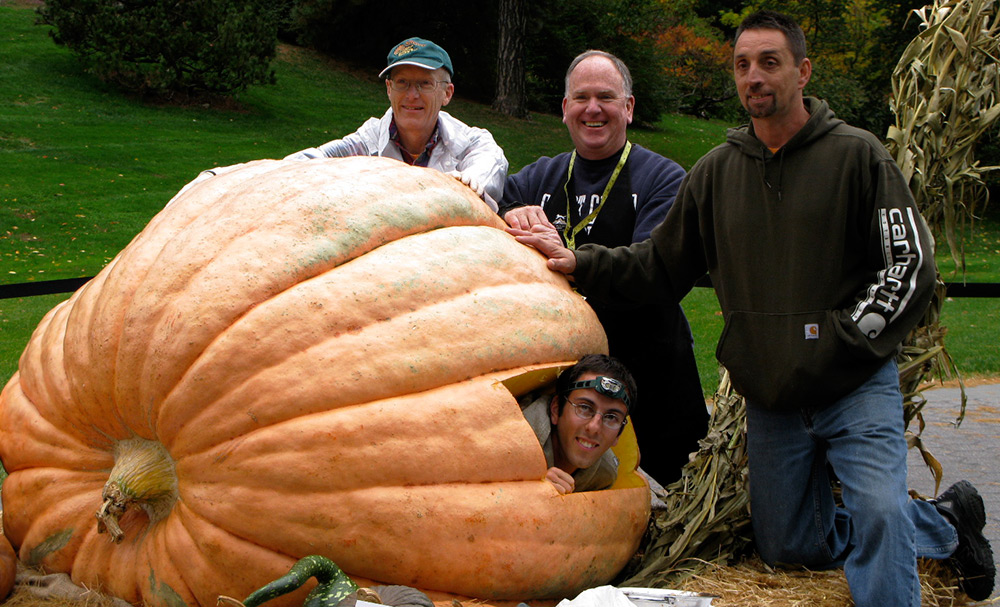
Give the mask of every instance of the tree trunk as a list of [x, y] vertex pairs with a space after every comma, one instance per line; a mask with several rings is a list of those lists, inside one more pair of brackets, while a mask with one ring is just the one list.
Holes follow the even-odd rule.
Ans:
[[524, 37], [526, 29], [526, 14], [524, 0], [500, 0], [498, 14], [499, 29], [496, 96], [492, 105], [494, 110], [513, 117], [522, 118], [528, 117], [525, 83], [524, 54]]

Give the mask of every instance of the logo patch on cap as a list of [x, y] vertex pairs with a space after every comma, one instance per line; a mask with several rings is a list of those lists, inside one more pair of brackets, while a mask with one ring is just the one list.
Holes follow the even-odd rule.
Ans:
[[413, 40], [406, 40], [398, 45], [393, 51], [393, 55], [397, 57], [401, 57], [418, 50], [427, 45]]
[[819, 340], [819, 324], [812, 323], [804, 325], [804, 336], [806, 340]]

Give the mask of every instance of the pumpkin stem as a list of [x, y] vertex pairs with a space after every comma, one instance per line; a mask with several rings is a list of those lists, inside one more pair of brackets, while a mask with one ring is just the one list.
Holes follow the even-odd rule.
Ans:
[[177, 482], [174, 462], [164, 446], [158, 442], [140, 438], [121, 440], [114, 447], [115, 464], [102, 491], [103, 504], [96, 514], [99, 534], [107, 531], [115, 543], [120, 543], [125, 535], [119, 524], [121, 518], [131, 505], [144, 509], [152, 524], [164, 518], [177, 500]]

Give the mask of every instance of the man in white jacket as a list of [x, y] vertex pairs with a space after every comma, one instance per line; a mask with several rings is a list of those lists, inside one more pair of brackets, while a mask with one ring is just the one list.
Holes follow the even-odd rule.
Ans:
[[431, 41], [419, 38], [409, 38], [394, 46], [388, 55], [386, 67], [380, 74], [385, 80], [390, 107], [381, 118], [369, 118], [356, 132], [314, 148], [309, 148], [285, 157], [296, 160], [364, 155], [392, 157], [412, 165], [434, 168], [457, 178], [470, 187], [495, 210], [502, 195], [508, 164], [503, 152], [487, 130], [469, 126], [440, 109], [449, 103], [454, 93], [452, 61], [446, 51]]

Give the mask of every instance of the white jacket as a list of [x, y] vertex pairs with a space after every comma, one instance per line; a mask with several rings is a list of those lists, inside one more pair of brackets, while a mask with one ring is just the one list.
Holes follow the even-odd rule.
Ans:
[[[438, 119], [438, 142], [431, 155], [428, 166], [446, 173], [457, 171], [472, 178], [484, 187], [484, 200], [495, 210], [502, 197], [508, 164], [502, 149], [498, 146], [488, 130], [469, 126], [441, 110]], [[365, 155], [391, 157], [403, 161], [400, 150], [389, 138], [389, 127], [392, 120], [392, 110], [390, 107], [381, 118], [370, 118], [355, 132], [316, 148], [309, 148], [287, 156], [287, 160], [301, 160]]]

